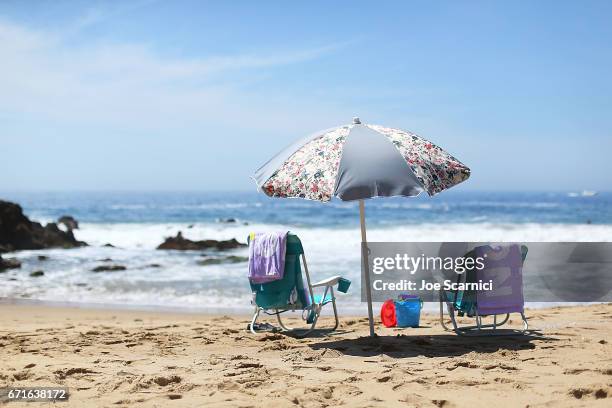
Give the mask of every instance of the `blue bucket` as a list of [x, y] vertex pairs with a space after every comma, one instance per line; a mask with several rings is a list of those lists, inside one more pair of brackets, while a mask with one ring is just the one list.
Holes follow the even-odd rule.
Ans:
[[394, 301], [396, 313], [397, 327], [419, 327], [420, 315], [423, 303], [418, 296], [410, 296], [402, 295], [400, 300], [396, 300]]

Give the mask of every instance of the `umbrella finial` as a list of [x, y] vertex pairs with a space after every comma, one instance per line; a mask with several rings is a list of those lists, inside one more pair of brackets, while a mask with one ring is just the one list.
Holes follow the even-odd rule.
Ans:
[[361, 124], [361, 122], [359, 118], [360, 117], [353, 117], [353, 124]]

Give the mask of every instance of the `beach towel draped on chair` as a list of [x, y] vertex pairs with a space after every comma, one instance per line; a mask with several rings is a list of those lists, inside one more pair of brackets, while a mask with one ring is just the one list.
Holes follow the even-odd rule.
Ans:
[[284, 274], [285, 262], [287, 231], [260, 234], [252, 233], [249, 236], [249, 272], [248, 276], [251, 282], [256, 283], [265, 283], [282, 279]]

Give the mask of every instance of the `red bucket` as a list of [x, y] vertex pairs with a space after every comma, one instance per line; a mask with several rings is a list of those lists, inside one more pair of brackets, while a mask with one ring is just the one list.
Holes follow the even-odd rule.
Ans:
[[381, 320], [385, 327], [395, 327], [397, 324], [395, 304], [393, 300], [388, 300], [383, 303], [381, 310]]

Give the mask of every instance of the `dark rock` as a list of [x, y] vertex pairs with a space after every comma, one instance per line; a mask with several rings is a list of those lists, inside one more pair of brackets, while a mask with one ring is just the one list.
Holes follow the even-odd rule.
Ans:
[[13, 269], [20, 268], [21, 266], [21, 262], [14, 258], [3, 259], [0, 255], [0, 272], [2, 272], [8, 269]]
[[86, 243], [75, 239], [72, 231], [63, 231], [59, 229], [55, 223], [50, 223], [43, 227], [40, 223], [31, 221], [28, 217], [24, 215], [21, 207], [17, 204], [0, 200], [0, 246], [6, 251], [33, 249], [56, 248], [70, 248], [86, 246]]
[[68, 230], [80, 229], [79, 228], [78, 221], [73, 217], [72, 216], [64, 215], [57, 220], [58, 224], [62, 224], [65, 225]]
[[219, 240], [206, 240], [194, 241], [187, 239], [182, 236], [182, 232], [179, 231], [175, 237], [169, 237], [161, 244], [156, 248], [159, 249], [186, 250], [192, 250], [213, 249], [222, 250], [233, 249], [245, 246], [247, 246], [239, 242], [235, 239], [225, 240], [217, 241]]
[[44, 255], [38, 255], [37, 259], [40, 261], [43, 261], [48, 260], [48, 256]]
[[234, 263], [247, 262], [249, 258], [244, 256], [236, 256], [232, 255], [225, 258], [225, 261], [229, 263]]
[[113, 261], [112, 258], [108, 258], [109, 257], [100, 259], [96, 260], [99, 262], [111, 262]]
[[127, 269], [125, 266], [121, 265], [100, 265], [91, 270], [94, 272], [117, 271], [123, 271]]
[[36, 270], [38, 271], [34, 271], [29, 274], [30, 277], [37, 277], [44, 276], [44, 271], [40, 270]]
[[238, 221], [234, 218], [227, 218], [225, 219], [220, 219], [219, 222], [224, 223], [235, 223]]
[[203, 266], [219, 264], [232, 263], [239, 263], [248, 261], [248, 257], [239, 256], [231, 255], [231, 256], [216, 258], [208, 258], [203, 260], [197, 261], [197, 264]]
[[103, 245], [103, 247], [116, 248], [115, 246], [109, 243], [107, 243]]
[[209, 242], [216, 243], [216, 248], [220, 250], [234, 249], [237, 248], [241, 247], [245, 247], [248, 245], [238, 242], [235, 238], [228, 240], [217, 241], [213, 240], [203, 241], [205, 242]]
[[147, 267], [152, 268], [160, 268], [161, 266], [161, 265], [156, 263], [152, 263], [152, 264], [147, 265]]

